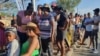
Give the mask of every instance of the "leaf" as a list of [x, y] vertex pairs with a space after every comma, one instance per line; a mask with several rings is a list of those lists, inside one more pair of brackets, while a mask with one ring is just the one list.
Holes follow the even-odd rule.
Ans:
[[57, 4], [63, 7], [63, 8], [68, 10], [69, 11], [74, 11], [74, 8], [82, 1], [80, 0], [57, 0]]

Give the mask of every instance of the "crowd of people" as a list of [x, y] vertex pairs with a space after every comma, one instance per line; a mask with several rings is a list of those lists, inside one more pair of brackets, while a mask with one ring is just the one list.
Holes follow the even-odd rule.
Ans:
[[[52, 4], [51, 6], [47, 4], [42, 5], [38, 5], [37, 10], [37, 12], [35, 12], [33, 11], [33, 7], [31, 3], [29, 3], [26, 9], [27, 10], [18, 11], [18, 13], [15, 20], [14, 15], [13, 18], [14, 18], [11, 22], [11, 26], [9, 27], [5, 27], [5, 24], [7, 24], [0, 19], [0, 52], [6, 52], [6, 56], [40, 56], [53, 56], [53, 52], [55, 45], [57, 48], [57, 55], [60, 51], [61, 55], [61, 56], [65, 56], [65, 55], [69, 50], [70, 52], [70, 48], [73, 48], [77, 46], [73, 46], [77, 43], [79, 45], [86, 45], [85, 41], [88, 37], [90, 38], [90, 42], [88, 48], [92, 49], [93, 53], [98, 53], [98, 36], [99, 26], [100, 18], [99, 13], [100, 9], [98, 8], [97, 7], [94, 11], [94, 16], [92, 17], [90, 13], [84, 14], [84, 16], [77, 13], [74, 15], [73, 13], [69, 13], [68, 15], [67, 11], [62, 8], [62, 7], [55, 4]], [[67, 46], [67, 52], [64, 50], [66, 50], [65, 45]], [[84, 31], [84, 34], [80, 34], [83, 33]], [[52, 8], [52, 12], [51, 10]]]

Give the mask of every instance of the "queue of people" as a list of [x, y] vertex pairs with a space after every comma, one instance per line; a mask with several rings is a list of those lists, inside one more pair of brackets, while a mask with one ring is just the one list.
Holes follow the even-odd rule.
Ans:
[[[99, 26], [100, 18], [99, 13], [100, 9], [98, 8], [94, 10], [94, 18], [93, 16], [92, 18], [90, 13], [88, 13], [83, 16], [76, 13], [74, 17], [73, 13], [67, 14], [63, 9], [63, 8], [55, 4], [52, 4], [51, 6], [52, 10], [51, 12], [50, 5], [46, 4], [42, 5], [38, 5], [37, 10], [37, 12], [33, 12], [33, 5], [30, 3], [29, 3], [26, 9], [27, 10], [19, 11], [16, 17], [18, 19], [13, 19], [11, 22], [11, 27], [5, 27], [5, 25], [6, 23], [1, 20], [0, 21], [0, 52], [2, 49], [2, 53], [4, 51], [6, 51], [6, 56], [53, 56], [53, 51], [56, 44], [57, 50], [57, 55], [60, 51], [61, 55], [59, 56], [65, 56], [65, 55], [69, 50], [70, 52], [70, 48], [73, 48], [73, 44], [74, 46], [76, 42], [79, 45], [85, 45], [85, 41], [88, 37], [90, 38], [90, 42], [88, 47], [90, 48], [92, 47], [93, 54], [94, 53], [98, 53], [98, 36]], [[84, 31], [85, 32], [83, 38], [82, 37], [80, 33]], [[67, 45], [67, 52], [64, 50], [66, 50], [65, 45]]]

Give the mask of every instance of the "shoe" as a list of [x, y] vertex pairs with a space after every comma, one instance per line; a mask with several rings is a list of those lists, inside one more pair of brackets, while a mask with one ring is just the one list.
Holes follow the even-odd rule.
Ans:
[[91, 52], [89, 53], [94, 53], [95, 49], [93, 48], [89, 50]]
[[93, 53], [97, 54], [98, 52], [98, 50], [94, 50]]
[[91, 51], [95, 51], [94, 47], [92, 50], [91, 48]]

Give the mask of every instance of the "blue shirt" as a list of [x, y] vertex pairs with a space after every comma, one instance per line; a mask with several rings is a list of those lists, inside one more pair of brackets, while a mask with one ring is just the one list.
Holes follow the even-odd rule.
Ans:
[[[90, 18], [86, 18], [84, 22], [84, 23], [86, 27], [86, 31], [92, 31], [93, 29], [92, 25], [93, 26], [91, 23], [93, 20]], [[88, 24], [87, 25], [87, 23], [88, 23]]]

